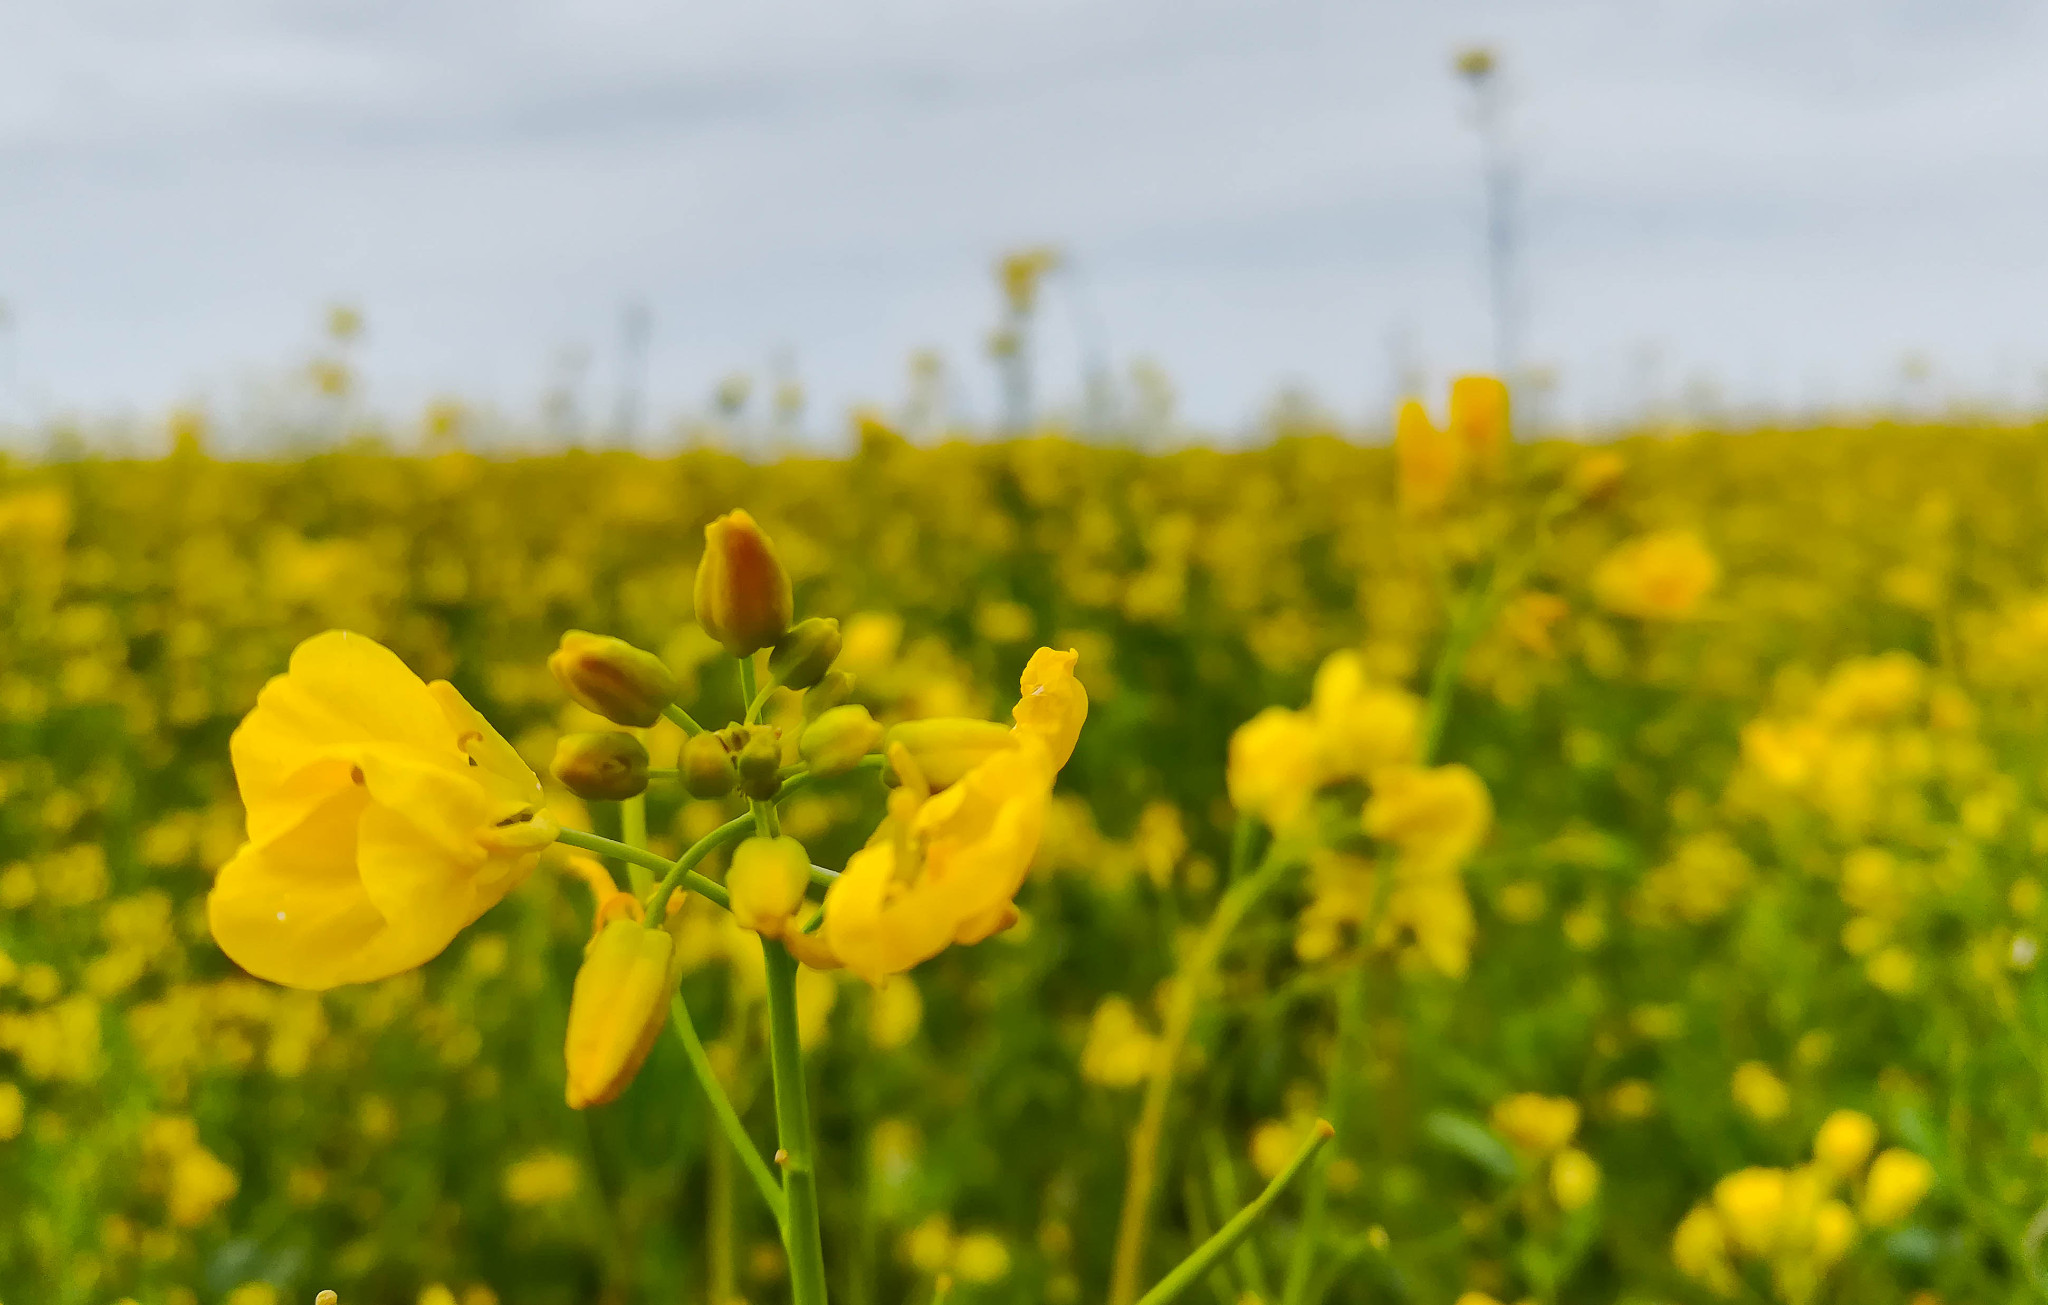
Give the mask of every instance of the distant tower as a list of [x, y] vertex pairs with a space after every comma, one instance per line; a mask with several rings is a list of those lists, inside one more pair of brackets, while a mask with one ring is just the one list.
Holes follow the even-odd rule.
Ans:
[[1470, 86], [1473, 97], [1473, 120], [1480, 137], [1486, 209], [1487, 270], [1494, 332], [1494, 367], [1498, 376], [1512, 384], [1520, 361], [1521, 336], [1515, 271], [1516, 235], [1514, 224], [1514, 174], [1506, 137], [1505, 109], [1495, 53], [1490, 47], [1472, 46], [1457, 54], [1454, 71]]

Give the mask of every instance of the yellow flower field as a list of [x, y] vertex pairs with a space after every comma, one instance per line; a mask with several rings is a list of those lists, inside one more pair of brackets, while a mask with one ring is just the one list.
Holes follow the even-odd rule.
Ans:
[[[1965, 425], [1690, 433], [1597, 446], [1509, 441], [1499, 387], [1463, 381], [1441, 426], [1415, 406], [1389, 449], [1307, 429], [1251, 451], [1132, 452], [1055, 437], [917, 448], [871, 422], [850, 457], [396, 454], [365, 446], [282, 461], [218, 461], [191, 439], [160, 461], [0, 462], [0, 1301], [8, 1305], [296, 1305], [332, 1288], [343, 1305], [568, 1305], [817, 1300], [786, 1231], [812, 1161], [829, 1297], [849, 1305], [1166, 1300], [1361, 1303], [1975, 1302], [2048, 1299], [2048, 893], [2048, 448], [2039, 429]], [[268, 916], [304, 865], [459, 868], [464, 895], [389, 901], [371, 876], [380, 929], [312, 935]], [[249, 776], [320, 743], [304, 722], [325, 710], [376, 737], [307, 792]], [[777, 1161], [776, 1038], [794, 1029], [816, 1149]], [[1175, 1281], [1176, 1266], [1251, 1201], [1256, 1224]], [[738, 1154], [703, 1085], [714, 1079], [762, 1155]], [[356, 695], [337, 704], [299, 681], [325, 655]], [[291, 823], [330, 797], [362, 825]], [[677, 982], [694, 1034], [670, 1036], [663, 1005]]]

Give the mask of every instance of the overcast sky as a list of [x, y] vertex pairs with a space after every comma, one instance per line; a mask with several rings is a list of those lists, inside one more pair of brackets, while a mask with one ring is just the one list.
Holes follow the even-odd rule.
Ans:
[[1150, 357], [1174, 376], [1185, 418], [1215, 430], [1243, 428], [1282, 386], [1300, 385], [1349, 418], [1379, 413], [1405, 365], [1437, 377], [1489, 363], [1478, 149], [1450, 56], [1472, 40], [1500, 50], [1522, 183], [1528, 355], [1557, 374], [1562, 416], [1608, 416], [1709, 381], [1730, 401], [1795, 406], [1896, 397], [1909, 353], [1932, 361], [1923, 389], [2038, 401], [2048, 365], [2048, 7], [2000, 0], [1630, 0], [1424, 4], [1333, 0], [748, 0], [740, 5], [611, 0], [72, 0], [0, 7], [0, 292], [11, 328], [0, 363], [0, 414], [149, 413], [194, 398], [229, 408], [309, 353], [326, 303], [360, 305], [368, 402], [400, 414], [443, 392], [532, 413], [545, 390], [574, 379], [593, 414], [617, 402], [622, 308], [639, 300], [651, 312], [650, 408], [664, 414], [700, 407], [719, 376], [784, 360], [806, 384], [813, 432], [837, 431], [849, 402], [901, 400], [909, 351], [934, 346], [951, 361], [966, 411], [988, 418], [997, 404], [982, 346], [997, 311], [989, 263], [1005, 246], [1052, 241], [1075, 268], [1047, 302], [1042, 372], [1047, 402], [1071, 402], [1085, 344], [1122, 369]]

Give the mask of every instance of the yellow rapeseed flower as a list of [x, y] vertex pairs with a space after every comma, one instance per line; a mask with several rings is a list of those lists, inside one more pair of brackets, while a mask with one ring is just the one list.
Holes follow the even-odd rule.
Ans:
[[1332, 777], [1366, 777], [1383, 768], [1415, 762], [1419, 742], [1422, 705], [1411, 693], [1372, 681], [1359, 654], [1348, 650], [1331, 655], [1317, 670], [1309, 709], [1319, 737], [1322, 754]]
[[1240, 811], [1257, 816], [1273, 828], [1284, 829], [1299, 819], [1327, 777], [1320, 732], [1310, 715], [1280, 707], [1267, 707], [1237, 729], [1230, 739], [1226, 780], [1231, 803]]
[[1448, 428], [1460, 445], [1473, 469], [1483, 474], [1496, 470], [1504, 458], [1510, 438], [1510, 399], [1508, 387], [1499, 378], [1483, 375], [1468, 375], [1455, 378], [1450, 386]]
[[[828, 891], [822, 945], [832, 958], [874, 984], [911, 968], [953, 944], [978, 943], [1015, 920], [1014, 898], [1036, 853], [1055, 776], [1071, 752], [1087, 714], [1087, 696], [1072, 675], [1078, 654], [1041, 648], [1022, 673], [1010, 745], [989, 752], [943, 792], [933, 793], [916, 760], [898, 743], [888, 754], [902, 786], [890, 794], [888, 815]], [[806, 951], [816, 939], [804, 934]]]
[[1751, 1061], [1738, 1066], [1731, 1079], [1731, 1094], [1737, 1105], [1759, 1122], [1770, 1123], [1782, 1118], [1790, 1109], [1790, 1093], [1784, 1082], [1763, 1062]]
[[1363, 809], [1363, 824], [1368, 835], [1397, 846], [1405, 863], [1419, 866], [1454, 867], [1463, 863], [1486, 837], [1492, 822], [1492, 801], [1483, 781], [1468, 767], [1456, 764], [1427, 768], [1410, 766], [1385, 769], [1372, 777], [1373, 793]]
[[1867, 1177], [1861, 1208], [1863, 1219], [1873, 1227], [1890, 1227], [1903, 1221], [1917, 1206], [1933, 1185], [1934, 1173], [1931, 1164], [1923, 1157], [1910, 1151], [1894, 1148], [1880, 1153], [1872, 1162]]
[[1459, 487], [1464, 477], [1467, 453], [1457, 433], [1436, 426], [1420, 401], [1410, 400], [1403, 403], [1397, 413], [1394, 446], [1399, 504], [1406, 511], [1424, 515], [1441, 509]]
[[1787, 1195], [1787, 1175], [1782, 1169], [1750, 1167], [1724, 1177], [1716, 1184], [1713, 1195], [1714, 1208], [1734, 1245], [1747, 1254], [1761, 1258], [1770, 1256], [1778, 1241]]
[[1520, 1093], [1501, 1100], [1492, 1109], [1490, 1119], [1493, 1129], [1521, 1153], [1534, 1158], [1555, 1155], [1570, 1143], [1579, 1125], [1581, 1112], [1577, 1103], [1567, 1098], [1545, 1096], [1537, 1093]]
[[1600, 561], [1592, 577], [1593, 590], [1600, 604], [1613, 612], [1648, 620], [1678, 620], [1690, 617], [1720, 579], [1720, 563], [1695, 533], [1686, 529], [1667, 529], [1625, 541]]
[[1813, 1146], [1815, 1162], [1839, 1180], [1858, 1174], [1873, 1151], [1877, 1137], [1877, 1125], [1866, 1113], [1842, 1108], [1830, 1114], [1817, 1131]]
[[1731, 1259], [1727, 1228], [1714, 1210], [1706, 1206], [1695, 1206], [1681, 1221], [1673, 1237], [1672, 1252], [1673, 1262], [1680, 1272], [1718, 1294], [1732, 1294], [1739, 1284]]
[[539, 781], [509, 745], [446, 681], [426, 685], [389, 651], [361, 635], [331, 630], [298, 645], [286, 674], [271, 679], [231, 740], [232, 761], [247, 816], [248, 841], [220, 871], [207, 905], [213, 936], [227, 954], [251, 973], [290, 986], [319, 989], [380, 978], [422, 965], [526, 877], [559, 828], [543, 812]]

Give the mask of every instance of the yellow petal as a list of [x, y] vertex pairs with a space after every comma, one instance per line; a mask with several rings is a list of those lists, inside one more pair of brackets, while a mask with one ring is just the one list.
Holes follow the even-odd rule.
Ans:
[[319, 989], [384, 977], [420, 963], [402, 951], [360, 883], [355, 866], [358, 821], [369, 805], [366, 792], [353, 786], [312, 810], [301, 822], [265, 843], [245, 845], [221, 871], [208, 900], [209, 923], [215, 939], [229, 957], [253, 975], [291, 987]]
[[1088, 694], [1072, 672], [1078, 660], [1078, 652], [1040, 648], [1033, 654], [1020, 679], [1021, 697], [1012, 714], [1018, 731], [1036, 737], [1045, 746], [1053, 771], [1062, 769], [1070, 757], [1088, 713]]
[[428, 691], [434, 697], [456, 738], [456, 744], [476, 763], [482, 782], [508, 800], [538, 809], [544, 803], [543, 792], [538, 778], [504, 737], [447, 680], [428, 683]]
[[259, 841], [297, 822], [333, 788], [329, 783], [309, 786], [300, 772], [318, 764], [331, 771], [334, 760], [361, 744], [401, 745], [435, 755], [460, 757], [443, 712], [422, 681], [391, 652], [363, 635], [331, 630], [302, 642], [294, 651], [286, 674], [271, 679], [259, 694], [256, 705], [231, 737], [230, 752], [244, 804], [249, 811], [251, 839]]

